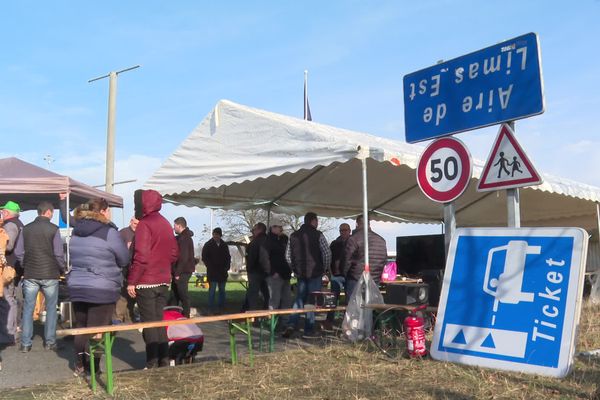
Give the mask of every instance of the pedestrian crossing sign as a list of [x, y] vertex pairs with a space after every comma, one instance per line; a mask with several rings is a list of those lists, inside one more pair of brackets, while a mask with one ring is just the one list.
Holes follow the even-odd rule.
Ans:
[[536, 170], [531, 162], [516, 139], [514, 133], [508, 124], [502, 124], [499, 131], [480, 178], [477, 190], [481, 192], [537, 185], [543, 182], [541, 176]]

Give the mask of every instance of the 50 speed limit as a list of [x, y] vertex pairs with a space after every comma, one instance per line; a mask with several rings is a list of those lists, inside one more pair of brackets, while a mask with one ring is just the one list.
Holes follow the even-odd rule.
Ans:
[[417, 181], [421, 189], [427, 197], [434, 201], [444, 203], [453, 201], [462, 194], [468, 185], [472, 171], [472, 163], [470, 154], [464, 143], [457, 139], [453, 138], [442, 138], [431, 143], [426, 149], [420, 158], [417, 170]]

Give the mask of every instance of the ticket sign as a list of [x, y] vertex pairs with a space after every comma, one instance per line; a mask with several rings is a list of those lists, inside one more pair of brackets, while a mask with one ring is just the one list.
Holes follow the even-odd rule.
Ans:
[[538, 36], [534, 33], [530, 33], [404, 76], [404, 108], [406, 141], [412, 143], [544, 113], [544, 101], [540, 50]]
[[580, 312], [587, 250], [588, 236], [584, 229], [574, 228], [459, 228], [451, 241], [431, 350], [432, 356], [436, 359], [500, 369], [562, 377], [568, 373], [573, 362], [577, 326]]

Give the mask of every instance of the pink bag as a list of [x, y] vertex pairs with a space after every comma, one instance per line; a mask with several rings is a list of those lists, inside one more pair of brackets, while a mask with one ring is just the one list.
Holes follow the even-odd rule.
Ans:
[[382, 283], [383, 282], [388, 282], [393, 281], [396, 279], [397, 275], [397, 265], [395, 261], [391, 261], [386, 264], [383, 271], [381, 278]]

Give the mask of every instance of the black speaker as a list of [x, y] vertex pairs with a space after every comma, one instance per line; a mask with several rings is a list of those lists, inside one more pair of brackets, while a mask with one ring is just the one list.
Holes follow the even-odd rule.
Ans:
[[420, 271], [419, 275], [423, 280], [423, 281], [429, 285], [429, 306], [438, 306], [443, 280], [443, 275], [444, 271], [439, 269], [432, 269], [430, 270], [424, 270]]
[[317, 308], [337, 308], [337, 300], [335, 294], [331, 292], [316, 291], [308, 294], [308, 298], [307, 299], [306, 304], [310, 304], [315, 306]]
[[429, 304], [429, 286], [425, 283], [406, 283], [398, 281], [387, 283], [385, 289], [384, 300], [386, 304], [411, 305], [418, 305]]

